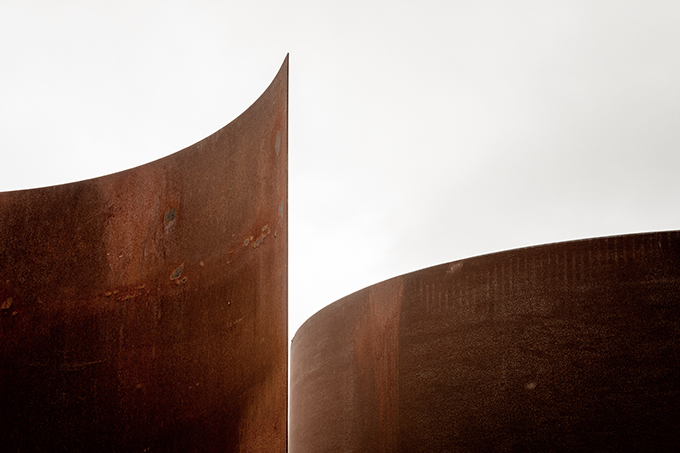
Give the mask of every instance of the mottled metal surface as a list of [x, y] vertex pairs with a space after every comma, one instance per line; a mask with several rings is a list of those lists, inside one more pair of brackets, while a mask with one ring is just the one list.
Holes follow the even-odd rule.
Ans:
[[309, 319], [294, 336], [291, 353], [290, 452], [305, 452], [580, 451], [675, 451], [680, 443], [680, 232], [662, 232], [561, 243], [503, 252], [450, 263], [404, 275], [367, 288], [330, 305]]
[[286, 451], [287, 367], [287, 112], [288, 58], [273, 82], [248, 110], [221, 130], [185, 150], [143, 166], [109, 176], [58, 186], [0, 194], [0, 451], [181, 451]]

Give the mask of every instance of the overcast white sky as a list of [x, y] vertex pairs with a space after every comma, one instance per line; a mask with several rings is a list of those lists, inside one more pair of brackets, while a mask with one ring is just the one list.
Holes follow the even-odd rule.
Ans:
[[510, 248], [586, 237], [680, 228], [680, 1], [425, 0], [411, 1], [184, 1], [2, 0], [0, 12], [0, 190], [39, 187], [95, 177], [143, 164], [184, 148], [223, 127], [247, 108], [271, 82], [286, 54], [290, 52], [289, 196], [290, 256], [290, 337], [305, 319], [332, 301], [378, 281], [431, 265]]

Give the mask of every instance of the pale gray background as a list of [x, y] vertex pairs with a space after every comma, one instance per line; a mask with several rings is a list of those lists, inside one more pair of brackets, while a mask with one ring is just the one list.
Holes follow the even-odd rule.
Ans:
[[95, 177], [149, 162], [196, 142], [230, 122], [263, 92], [290, 51], [290, 336], [312, 313], [342, 296], [392, 276], [447, 261], [522, 246], [594, 236], [680, 228], [680, 1], [483, 1], [184, 1], [58, 1], [2, 0], [0, 14], [0, 191], [36, 187]]

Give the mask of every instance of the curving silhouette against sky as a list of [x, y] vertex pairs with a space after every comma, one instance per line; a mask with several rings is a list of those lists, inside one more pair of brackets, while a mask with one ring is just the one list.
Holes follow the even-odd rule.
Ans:
[[336, 299], [381, 280], [424, 267], [494, 251], [579, 238], [680, 228], [680, 3], [673, 1], [434, 1], [388, 2], [250, 1], [120, 1], [112, 2], [7, 0], [0, 5], [0, 191], [54, 185], [103, 175], [152, 161], [193, 144], [233, 120], [262, 93], [290, 52], [289, 172], [290, 282], [289, 305], [290, 337], [306, 318]]

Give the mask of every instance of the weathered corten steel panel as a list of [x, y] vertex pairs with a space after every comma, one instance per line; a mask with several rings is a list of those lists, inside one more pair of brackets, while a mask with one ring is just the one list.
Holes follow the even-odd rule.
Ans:
[[321, 310], [301, 327], [294, 338], [291, 353], [291, 385], [290, 452], [314, 452], [673, 451], [680, 443], [680, 232], [659, 232], [545, 245], [470, 258], [404, 275], [361, 290]]
[[143, 166], [105, 177], [58, 186], [0, 194], [0, 418], [0, 451], [180, 451], [285, 451], [287, 422], [287, 170], [288, 58], [270, 86], [248, 110], [221, 130], [182, 151]]

